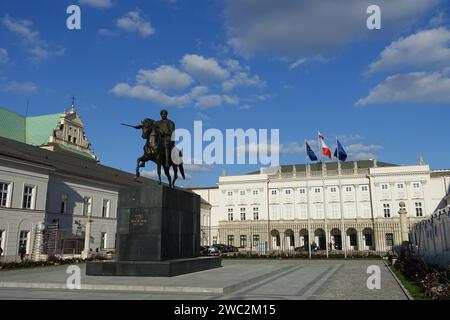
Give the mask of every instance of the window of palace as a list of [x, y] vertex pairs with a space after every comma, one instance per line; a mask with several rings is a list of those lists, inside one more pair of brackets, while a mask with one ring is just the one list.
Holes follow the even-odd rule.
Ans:
[[228, 221], [233, 221], [233, 208], [228, 208]]
[[385, 203], [386, 204], [383, 204], [384, 217], [387, 218], [391, 217], [390, 216], [390, 205]]
[[259, 209], [258, 207], [254, 207], [253, 210], [253, 219], [255, 220], [259, 220]]
[[247, 243], [247, 236], [245, 235], [240, 235], [240, 247], [246, 247]]
[[227, 239], [228, 241], [228, 243], [226, 244], [234, 246], [234, 235], [228, 235]]
[[392, 246], [394, 245], [394, 240], [393, 233], [386, 233], [385, 236], [386, 241], [386, 245], [391, 247]]
[[422, 217], [423, 215], [422, 203], [420, 202], [415, 202], [415, 206], [416, 216], [418, 217]]
[[10, 183], [2, 182], [0, 182], [0, 207], [8, 207], [10, 206], [9, 202], [10, 194]]
[[22, 208], [25, 209], [34, 209], [35, 188], [35, 186], [25, 185], [24, 188], [23, 193], [23, 197]]
[[240, 214], [241, 220], [246, 220], [246, 208], [240, 208]]
[[258, 246], [260, 239], [260, 235], [258, 234], [254, 234], [253, 237], [253, 245], [254, 247]]

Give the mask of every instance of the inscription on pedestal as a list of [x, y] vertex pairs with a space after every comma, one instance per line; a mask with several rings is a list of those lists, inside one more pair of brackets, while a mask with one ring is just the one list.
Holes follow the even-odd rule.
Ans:
[[142, 226], [147, 223], [147, 220], [145, 218], [144, 214], [138, 213], [133, 213], [133, 211], [130, 215], [130, 224], [134, 226]]

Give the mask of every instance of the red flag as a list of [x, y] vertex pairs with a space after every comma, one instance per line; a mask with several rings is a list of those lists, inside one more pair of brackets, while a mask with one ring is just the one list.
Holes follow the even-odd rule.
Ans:
[[323, 155], [328, 156], [329, 159], [331, 159], [331, 151], [329, 147], [325, 144], [324, 139], [325, 139], [323, 135], [319, 132], [318, 133], [319, 139], [321, 143], [322, 153]]

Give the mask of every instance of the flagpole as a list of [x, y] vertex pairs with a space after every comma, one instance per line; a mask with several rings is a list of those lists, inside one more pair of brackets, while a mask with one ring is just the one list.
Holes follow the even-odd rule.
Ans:
[[[310, 223], [311, 225], [310, 218], [310, 201], [309, 196], [310, 196], [309, 192], [308, 179], [308, 150], [306, 149], [305, 157], [305, 161], [306, 167], [305, 166], [306, 186], [307, 208], [307, 218], [308, 238], [308, 245], [309, 259], [313, 258], [312, 257], [311, 248], [311, 236], [310, 227], [311, 229]], [[305, 138], [305, 148], [307, 148], [307, 141]]]
[[[324, 213], [325, 231], [325, 235], [326, 245], [325, 243], [326, 251], [326, 255], [327, 259], [329, 257], [328, 242], [328, 230], [327, 221], [326, 198], [325, 181], [323, 173], [323, 167], [324, 163], [323, 158], [323, 150], [320, 150], [321, 158], [321, 165], [322, 171], [321, 175], [322, 179], [323, 201], [324, 207]], [[319, 132], [318, 130], [319, 148], [322, 149], [321, 139], [320, 138]]]
[[344, 257], [347, 258], [347, 248], [346, 243], [347, 241], [344, 222], [343, 198], [342, 196], [343, 190], [342, 191], [341, 174], [342, 170], [340, 162], [339, 153], [339, 149], [338, 140], [336, 136], [336, 152], [338, 163], [338, 170], [339, 190], [340, 203], [341, 219], [341, 230], [342, 228], [341, 235], [341, 244], [342, 248], [344, 251]]

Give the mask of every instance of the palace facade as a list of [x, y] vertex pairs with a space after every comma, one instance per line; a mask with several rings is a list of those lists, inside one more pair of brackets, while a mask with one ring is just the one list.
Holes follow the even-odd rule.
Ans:
[[310, 244], [325, 252], [370, 251], [385, 252], [402, 243], [398, 211], [400, 201], [406, 204], [408, 227], [427, 217], [437, 210], [449, 206], [447, 202], [450, 186], [450, 170], [431, 170], [429, 166], [422, 161], [417, 165], [399, 165], [371, 160], [340, 163], [329, 163], [305, 165], [284, 165], [244, 175], [230, 176], [220, 176], [217, 187], [192, 189], [211, 205], [211, 225], [208, 229], [210, 244], [221, 243], [237, 246], [243, 250], [262, 251], [289, 251], [299, 247], [307, 248]]

